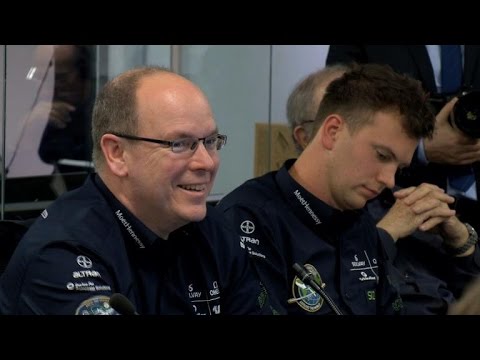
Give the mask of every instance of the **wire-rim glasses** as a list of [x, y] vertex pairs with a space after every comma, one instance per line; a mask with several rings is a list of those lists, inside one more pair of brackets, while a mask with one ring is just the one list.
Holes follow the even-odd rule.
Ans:
[[205, 147], [208, 151], [217, 151], [223, 148], [227, 141], [227, 135], [217, 134], [202, 138], [196, 138], [190, 137], [182, 138], [171, 141], [141, 137], [121, 133], [111, 132], [113, 135], [130, 140], [139, 141], [143, 141], [150, 142], [166, 146], [170, 148], [172, 152], [177, 153], [183, 153], [189, 151], [194, 152], [197, 148], [200, 142], [202, 140]]

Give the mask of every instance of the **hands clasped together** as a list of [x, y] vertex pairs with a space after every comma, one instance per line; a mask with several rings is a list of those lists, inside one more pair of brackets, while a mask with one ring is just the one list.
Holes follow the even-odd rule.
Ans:
[[[443, 189], [431, 184], [424, 183], [417, 187], [410, 187], [393, 192], [396, 199], [395, 203], [386, 215], [379, 222], [377, 226], [388, 232], [392, 237], [394, 241], [412, 234], [415, 230], [436, 232], [443, 237], [445, 244], [451, 247], [460, 247], [467, 242], [469, 235], [467, 228], [455, 215], [455, 210], [449, 209], [449, 204], [454, 203], [455, 198], [445, 193]], [[465, 256], [469, 255], [473, 252], [473, 248], [460, 255]]]

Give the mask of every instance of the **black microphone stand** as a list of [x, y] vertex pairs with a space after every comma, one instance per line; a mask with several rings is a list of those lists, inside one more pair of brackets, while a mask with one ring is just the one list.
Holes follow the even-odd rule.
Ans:
[[311, 272], [308, 271], [305, 267], [298, 264], [299, 263], [294, 263], [293, 268], [302, 282], [308, 285], [319, 295], [323, 298], [336, 315], [344, 315], [335, 303], [315, 280]]

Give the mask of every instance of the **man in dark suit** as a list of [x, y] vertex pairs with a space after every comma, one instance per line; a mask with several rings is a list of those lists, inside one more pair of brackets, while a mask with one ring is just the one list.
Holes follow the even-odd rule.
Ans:
[[[445, 116], [438, 114], [435, 133], [431, 139], [423, 139], [419, 145], [412, 161], [412, 165], [397, 174], [397, 184], [403, 187], [429, 182], [438, 185], [457, 198], [456, 209], [461, 220], [469, 223], [479, 230], [480, 226], [480, 163], [480, 141], [471, 137], [451, 126], [445, 113], [452, 112], [456, 98], [443, 106], [442, 110]], [[480, 90], [480, 45], [469, 45], [461, 46], [462, 54], [463, 71], [459, 89], [455, 91], [442, 89], [442, 67], [443, 55], [439, 45], [331, 45], [327, 57], [326, 64], [347, 63], [354, 61], [360, 63], [378, 63], [389, 64], [397, 72], [407, 74], [421, 81], [425, 89], [430, 93], [433, 98], [446, 98], [463, 89]], [[475, 182], [464, 191], [454, 188], [449, 179], [463, 167], [472, 168], [475, 175]]]
[[[390, 65], [395, 70], [401, 73], [405, 73], [421, 81], [425, 89], [432, 94], [438, 94], [435, 78], [434, 70], [426, 45], [330, 45], [326, 61], [327, 65], [338, 63], [343, 63], [353, 61], [360, 63], [381, 63]], [[464, 45], [464, 61], [463, 84], [466, 87], [472, 87], [475, 89], [480, 89], [480, 45]]]

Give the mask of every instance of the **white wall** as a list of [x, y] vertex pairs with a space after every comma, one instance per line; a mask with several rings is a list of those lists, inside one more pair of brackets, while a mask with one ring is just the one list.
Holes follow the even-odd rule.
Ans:
[[182, 57], [181, 70], [183, 74], [199, 85], [209, 98], [220, 132], [229, 135], [227, 145], [221, 152], [221, 167], [216, 179], [212, 194], [225, 194], [253, 176], [254, 161], [255, 122], [268, 122], [269, 104], [270, 66], [270, 45], [195, 45], [193, 46], [182, 46]]
[[168, 67], [170, 66], [170, 45], [108, 45], [108, 80], [133, 67], [144, 65], [156, 65]]
[[272, 68], [273, 68], [272, 85], [272, 122], [277, 123], [287, 123], [286, 116], [286, 103], [290, 93], [299, 81], [312, 72], [320, 69], [324, 67], [329, 45], [273, 45]]

